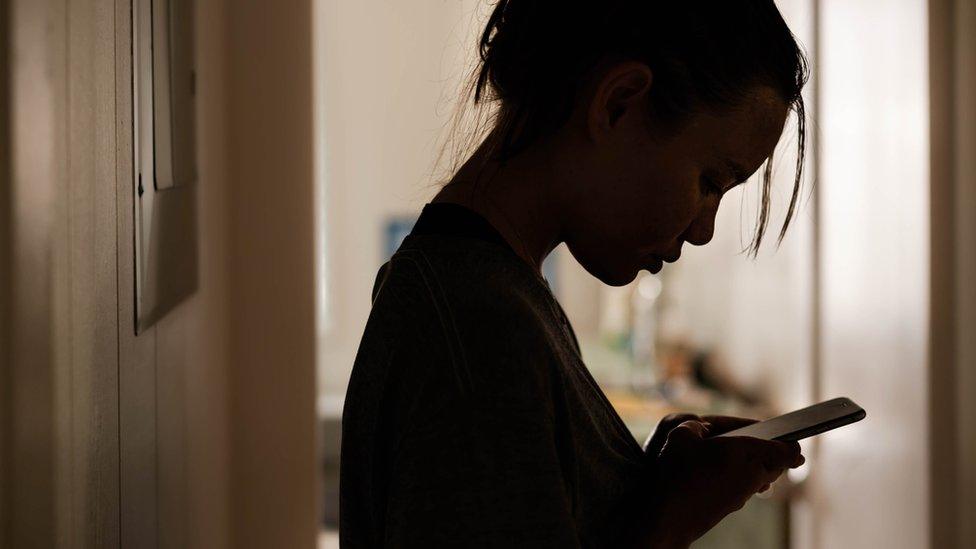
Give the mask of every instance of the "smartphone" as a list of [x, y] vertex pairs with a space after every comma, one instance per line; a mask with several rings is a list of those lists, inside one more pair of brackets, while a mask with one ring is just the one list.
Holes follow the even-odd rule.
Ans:
[[796, 441], [806, 438], [862, 420], [867, 416], [863, 409], [848, 398], [841, 397], [830, 400], [728, 432], [717, 436], [748, 436], [767, 440], [788, 441]]

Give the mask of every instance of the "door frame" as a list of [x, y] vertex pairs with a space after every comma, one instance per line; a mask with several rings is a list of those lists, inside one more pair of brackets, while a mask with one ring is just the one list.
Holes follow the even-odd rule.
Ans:
[[976, 162], [968, 152], [976, 149], [976, 107], [971, 99], [976, 96], [976, 40], [972, 35], [976, 28], [976, 6], [965, 0], [929, 0], [931, 146], [931, 284], [930, 379], [929, 388], [930, 410], [931, 487], [930, 504], [931, 523], [930, 542], [933, 547], [976, 547], [976, 527], [970, 518], [976, 514], [976, 399], [976, 343], [971, 336], [976, 330], [976, 293], [971, 286], [976, 274], [976, 175]]
[[2, 521], [0, 542], [5, 546], [53, 546], [56, 539], [56, 429], [54, 409], [56, 383], [51, 342], [53, 335], [51, 286], [53, 271], [51, 253], [54, 216], [52, 205], [57, 169], [56, 109], [59, 81], [64, 75], [53, 60], [64, 45], [63, 26], [55, 25], [54, 7], [46, 3], [17, 0], [0, 0], [3, 27], [0, 72], [2, 79], [0, 122], [2, 129], [0, 162], [10, 161], [0, 167], [0, 255], [0, 367], [3, 376], [2, 443]]

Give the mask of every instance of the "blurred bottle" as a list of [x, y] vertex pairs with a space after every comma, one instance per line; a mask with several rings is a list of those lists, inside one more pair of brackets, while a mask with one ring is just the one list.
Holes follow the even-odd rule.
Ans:
[[642, 271], [633, 287], [630, 298], [631, 304], [631, 370], [630, 383], [633, 389], [640, 392], [645, 392], [651, 390], [655, 387], [657, 323], [657, 302], [662, 290], [662, 282], [658, 276]]

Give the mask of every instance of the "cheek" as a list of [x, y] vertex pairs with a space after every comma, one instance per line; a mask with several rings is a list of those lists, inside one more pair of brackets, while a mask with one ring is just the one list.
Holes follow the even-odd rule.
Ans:
[[653, 244], [665, 244], [673, 242], [683, 231], [689, 227], [700, 214], [705, 204], [697, 174], [681, 173], [683, 174], [668, 174], [655, 185], [654, 194], [643, 200], [650, 207], [644, 214], [643, 221], [647, 228], [647, 237], [653, 237]]
[[632, 166], [617, 166], [611, 171], [604, 172], [597, 182], [592, 185], [588, 194], [579, 204], [582, 215], [583, 232], [599, 234], [602, 239], [619, 244], [629, 244], [635, 235], [647, 230], [647, 222], [658, 215], [661, 187], [658, 181]]
[[573, 193], [573, 207], [565, 239], [576, 257], [590, 272], [608, 283], [625, 281], [643, 267], [640, 263], [650, 254], [670, 251], [677, 237], [685, 231], [697, 214], [702, 197], [698, 170], [687, 154], [642, 145], [637, 151], [634, 144], [622, 144], [585, 171], [593, 175], [589, 182]]
[[623, 285], [633, 281], [639, 270], [647, 267], [647, 255], [670, 252], [675, 241], [692, 223], [699, 211], [702, 199], [696, 183], [691, 185], [688, 178], [669, 178], [645, 175], [641, 177], [604, 179], [602, 192], [592, 194], [566, 236], [568, 248], [579, 263], [592, 275], [611, 286]]
[[641, 249], [669, 244], [685, 230], [701, 212], [704, 202], [697, 175], [662, 171], [649, 174], [645, 171], [607, 180], [601, 193], [590, 201], [588, 208], [592, 216], [600, 219], [600, 231], [606, 237], [626, 246]]

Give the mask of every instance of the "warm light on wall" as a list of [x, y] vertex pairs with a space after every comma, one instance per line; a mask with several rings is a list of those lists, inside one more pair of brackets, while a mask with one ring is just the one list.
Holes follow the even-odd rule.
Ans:
[[[927, 547], [927, 462], [926, 341], [928, 325], [929, 217], [927, 2], [923, 0], [873, 1], [823, 0], [821, 4], [820, 113], [820, 173], [822, 297], [822, 352], [821, 379], [824, 396], [848, 394], [868, 410], [869, 421], [823, 438], [813, 476], [816, 480], [818, 547]], [[884, 513], [870, 513], [867, 509], [884, 509]]]

